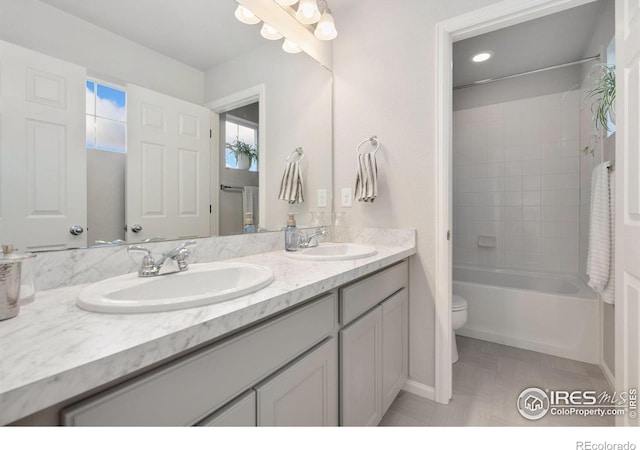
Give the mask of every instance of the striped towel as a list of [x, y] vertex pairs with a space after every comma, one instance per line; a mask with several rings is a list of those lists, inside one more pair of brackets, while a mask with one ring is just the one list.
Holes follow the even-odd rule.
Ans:
[[375, 156], [372, 151], [371, 153], [359, 154], [358, 157], [358, 170], [355, 191], [355, 199], [362, 202], [373, 202], [378, 195], [377, 164]]
[[612, 244], [611, 237], [611, 211], [609, 185], [609, 170], [610, 162], [605, 162], [600, 164], [594, 169], [592, 178], [588, 257], [587, 258], [587, 274], [589, 278], [588, 284], [597, 294], [602, 294], [608, 284], [611, 267]]
[[293, 162], [288, 162], [283, 175], [278, 199], [286, 201], [291, 204], [300, 203], [304, 203], [303, 187], [303, 183], [301, 169], [298, 161]]
[[615, 244], [614, 246], [615, 240], [615, 172], [610, 172], [609, 179], [610, 203], [610, 219], [611, 251], [609, 275], [608, 282], [604, 290], [601, 295], [602, 300], [607, 303], [614, 304], [615, 302]]
[[258, 212], [259, 208], [258, 204], [259, 196], [259, 188], [254, 186], [244, 186], [242, 196], [243, 194], [243, 217], [246, 217], [246, 213], [249, 212], [253, 213], [254, 224], [258, 225], [259, 221]]

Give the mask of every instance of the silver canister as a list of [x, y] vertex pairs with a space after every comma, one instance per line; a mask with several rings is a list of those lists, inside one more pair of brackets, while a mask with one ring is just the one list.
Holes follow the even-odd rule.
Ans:
[[0, 254], [0, 321], [12, 318], [17, 316], [19, 312], [19, 305], [21, 285], [22, 262], [36, 256], [30, 253], [24, 254], [14, 253], [12, 245], [2, 245], [2, 254]]
[[6, 320], [17, 316], [19, 312], [19, 304], [18, 302], [20, 294], [21, 278], [21, 260], [8, 262], [7, 258], [0, 261], [0, 320]]

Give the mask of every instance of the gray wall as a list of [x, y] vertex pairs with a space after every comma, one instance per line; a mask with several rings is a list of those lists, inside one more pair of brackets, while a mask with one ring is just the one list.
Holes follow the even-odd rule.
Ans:
[[93, 245], [96, 240], [111, 241], [125, 238], [124, 228], [125, 222], [125, 184], [126, 154], [92, 149], [87, 149], [87, 216], [87, 233], [88, 245]]
[[[417, 231], [417, 254], [410, 262], [410, 379], [427, 386], [435, 386], [435, 292], [436, 252], [437, 170], [435, 145], [436, 43], [435, 25], [444, 20], [497, 2], [493, 0], [426, 1], [422, 0], [369, 0], [344, 2], [333, 7], [335, 16], [340, 18], [340, 37], [334, 41], [334, 146], [335, 152], [334, 189], [354, 188], [356, 169], [355, 148], [360, 141], [375, 134], [380, 139], [381, 148], [378, 153], [379, 195], [374, 203], [355, 202], [346, 214], [351, 226], [382, 227], [415, 227]], [[339, 196], [334, 197], [335, 210], [341, 210]]]
[[454, 91], [453, 100], [453, 111], [513, 101], [577, 89], [581, 81], [581, 66], [574, 66], [561, 69], [556, 69], [540, 73], [457, 90]]
[[0, 1], [0, 38], [25, 47], [87, 68], [89, 75], [119, 84], [132, 83], [201, 105], [204, 99], [204, 73], [166, 56], [119, 36], [36, 0]]

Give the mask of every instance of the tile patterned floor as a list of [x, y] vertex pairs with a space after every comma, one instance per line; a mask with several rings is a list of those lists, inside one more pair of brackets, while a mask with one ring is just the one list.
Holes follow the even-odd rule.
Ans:
[[607, 426], [614, 426], [614, 418], [563, 416], [547, 416], [537, 421], [530, 421], [520, 416], [515, 406], [517, 397], [523, 389], [531, 386], [553, 389], [592, 389], [598, 392], [611, 390], [601, 370], [598, 366], [484, 341], [458, 336], [459, 361], [453, 366], [453, 398], [448, 405], [438, 404], [402, 390], [381, 421], [380, 426]]

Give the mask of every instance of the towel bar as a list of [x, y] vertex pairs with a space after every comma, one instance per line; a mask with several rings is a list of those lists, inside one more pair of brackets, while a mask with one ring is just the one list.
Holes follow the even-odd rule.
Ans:
[[300, 162], [304, 159], [305, 155], [305, 154], [302, 148], [300, 147], [298, 147], [287, 157], [286, 162], [288, 163], [292, 157], [298, 156], [301, 158], [296, 162]]
[[374, 150], [370, 153], [374, 154], [378, 151], [380, 147], [380, 143], [376, 135], [371, 137], [366, 139], [359, 143], [357, 147], [356, 152], [357, 154], [361, 154], [360, 151], [361, 147], [366, 143], [370, 143], [373, 146], [375, 146]]

